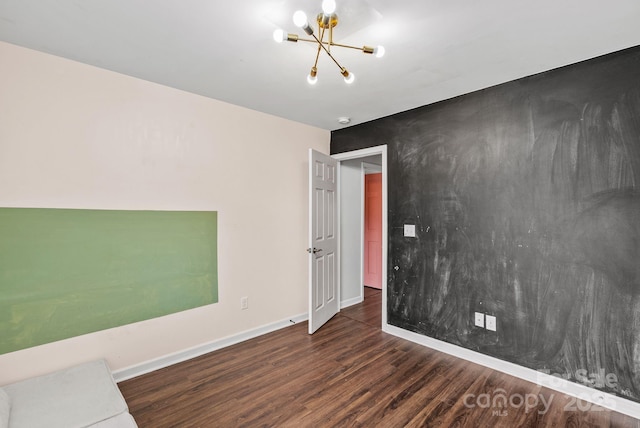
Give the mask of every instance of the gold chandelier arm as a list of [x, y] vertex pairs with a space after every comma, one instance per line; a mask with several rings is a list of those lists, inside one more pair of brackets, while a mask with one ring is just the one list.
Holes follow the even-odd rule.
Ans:
[[318, 68], [317, 67], [317, 66], [320, 54], [321, 49], [322, 48], [318, 47], [316, 56], [314, 64], [314, 67]]
[[348, 45], [340, 44], [336, 43], [332, 43], [333, 46], [343, 47], [344, 48], [348, 48], [358, 50], [364, 51], [362, 52], [366, 53], [373, 53], [373, 48], [366, 46], [360, 47]]
[[360, 47], [342, 44], [336, 43], [331, 43], [327, 41], [321, 41], [317, 38], [313, 39], [299, 38], [295, 41], [299, 41], [315, 43], [322, 43], [323, 45], [334, 46], [353, 49], [362, 51], [365, 53], [371, 54], [374, 52], [374, 48], [367, 46]]
[[334, 26], [330, 26], [329, 29], [329, 40], [328, 49], [330, 53], [331, 47], [333, 44], [333, 30]]
[[345, 68], [341, 66], [338, 62], [333, 56], [324, 44], [319, 40], [315, 34], [312, 34], [315, 40], [319, 45], [321, 47], [340, 69], [342, 71], [341, 72], [346, 69]]
[[[314, 64], [313, 68], [317, 68], [317, 66], [321, 50], [322, 43], [319, 43], [318, 47]], [[320, 39], [322, 42], [324, 35], [324, 28], [322, 28], [320, 32]]]

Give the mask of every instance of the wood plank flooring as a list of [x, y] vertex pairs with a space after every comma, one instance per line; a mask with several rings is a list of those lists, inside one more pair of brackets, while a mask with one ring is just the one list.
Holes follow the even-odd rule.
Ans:
[[[302, 323], [118, 384], [140, 428], [187, 427], [548, 427], [640, 427], [639, 421], [621, 414], [590, 405], [536, 385], [386, 334], [381, 331], [381, 294], [379, 290], [367, 289], [364, 303], [343, 310], [312, 336], [307, 334], [307, 323]], [[486, 397], [491, 401], [501, 393], [511, 400], [505, 407], [487, 406]]]

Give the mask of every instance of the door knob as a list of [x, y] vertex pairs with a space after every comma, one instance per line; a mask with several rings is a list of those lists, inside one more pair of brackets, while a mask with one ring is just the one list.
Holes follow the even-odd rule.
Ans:
[[315, 254], [321, 251], [322, 251], [322, 249], [318, 249], [314, 247], [313, 249], [308, 247], [307, 252], [311, 254], [311, 253]]

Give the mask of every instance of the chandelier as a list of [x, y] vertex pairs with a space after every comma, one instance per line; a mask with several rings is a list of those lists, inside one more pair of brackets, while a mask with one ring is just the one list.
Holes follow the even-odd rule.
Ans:
[[[350, 72], [338, 62], [332, 54], [332, 47], [337, 47], [354, 49], [359, 50], [366, 54], [372, 54], [379, 58], [383, 56], [385, 52], [384, 47], [380, 46], [375, 47], [365, 46], [360, 47], [334, 43], [333, 38], [333, 29], [338, 23], [338, 16], [335, 14], [336, 4], [335, 0], [323, 0], [322, 5], [322, 12], [317, 15], [316, 19], [318, 26], [319, 37], [315, 35], [314, 30], [310, 25], [306, 14], [300, 10], [296, 11], [293, 16], [293, 21], [296, 26], [304, 30], [307, 35], [313, 37], [312, 39], [302, 38], [296, 34], [286, 33], [281, 29], [276, 29], [273, 34], [274, 40], [279, 43], [284, 41], [295, 42], [301, 41], [317, 44], [317, 50], [314, 63], [307, 78], [308, 83], [312, 85], [317, 83], [318, 61], [321, 53], [323, 50], [336, 65], [337, 65], [347, 84], [351, 84], [354, 80], [354, 74]], [[325, 41], [325, 33], [328, 33], [327, 39]]]

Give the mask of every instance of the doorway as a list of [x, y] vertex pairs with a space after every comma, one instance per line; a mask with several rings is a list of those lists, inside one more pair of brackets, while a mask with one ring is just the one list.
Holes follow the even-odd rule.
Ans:
[[[340, 161], [339, 172], [339, 187], [340, 199], [339, 203], [340, 219], [340, 264], [340, 283], [341, 309], [363, 302], [369, 295], [370, 299], [367, 304], [375, 302], [381, 320], [380, 327], [386, 323], [386, 312], [382, 309], [386, 307], [387, 225], [386, 146], [379, 146], [373, 148], [338, 154], [331, 156]], [[380, 266], [382, 279], [380, 289], [365, 287], [365, 175], [376, 174], [382, 174], [382, 214], [380, 219], [382, 232], [380, 246], [378, 250], [382, 257]]]
[[[363, 286], [381, 290], [382, 278], [382, 181], [381, 166], [363, 163], [362, 165], [364, 172], [364, 211], [363, 236], [364, 240], [363, 247]], [[367, 296], [365, 293], [365, 300]]]

